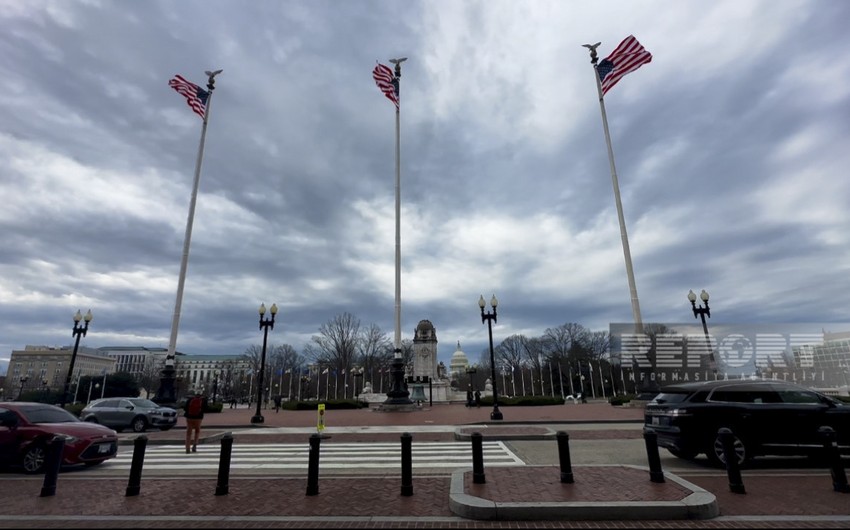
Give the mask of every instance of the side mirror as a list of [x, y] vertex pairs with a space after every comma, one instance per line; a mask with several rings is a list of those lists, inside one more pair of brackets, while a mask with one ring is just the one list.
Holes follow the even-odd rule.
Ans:
[[128, 410], [134, 410], [134, 406], [132, 405], [128, 405], [124, 407]]

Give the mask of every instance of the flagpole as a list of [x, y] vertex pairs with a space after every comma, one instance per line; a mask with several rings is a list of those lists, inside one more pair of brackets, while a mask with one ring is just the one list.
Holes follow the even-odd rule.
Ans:
[[207, 71], [208, 79], [207, 87], [208, 91], [202, 126], [202, 130], [196, 160], [192, 192], [184, 237], [184, 242], [175, 303], [175, 307], [173, 315], [169, 343], [163, 373], [164, 382], [161, 383], [157, 397], [160, 401], [175, 402], [176, 398], [173, 386], [176, 345], [185, 280], [188, 264], [189, 251], [201, 171], [205, 142], [205, 138], [210, 114], [211, 102], [214, 89], [215, 76], [219, 74], [221, 70], [213, 72]]
[[623, 212], [615, 163], [602, 90], [602, 86], [596, 66], [598, 61], [596, 49], [597, 45], [592, 46], [584, 45], [590, 49], [591, 61], [594, 71], [598, 93], [604, 132], [608, 154], [620, 230], [631, 300], [633, 316], [637, 333], [643, 332], [638, 296], [635, 282], [627, 233]]
[[[396, 104], [395, 127], [396, 138], [395, 157], [396, 166], [395, 185], [395, 319], [394, 342], [395, 356], [401, 358], [401, 275], [400, 268], [401, 254], [400, 231], [400, 104]], [[399, 79], [401, 76], [401, 64], [406, 58], [390, 59], [391, 63], [395, 64], [395, 76], [394, 81], [397, 97], [400, 97]]]

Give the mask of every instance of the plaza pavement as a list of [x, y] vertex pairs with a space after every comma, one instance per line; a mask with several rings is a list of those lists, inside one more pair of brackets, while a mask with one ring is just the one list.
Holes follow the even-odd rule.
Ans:
[[[485, 484], [474, 484], [471, 468], [446, 475], [413, 475], [413, 495], [402, 496], [400, 474], [320, 475], [318, 496], [305, 496], [306, 475], [230, 477], [228, 494], [215, 496], [216, 478], [186, 476], [142, 478], [140, 495], [126, 497], [127, 477], [92, 478], [85, 472], [60, 474], [55, 496], [40, 497], [42, 478], [0, 474], [0, 528], [513, 528], [850, 528], [850, 495], [833, 492], [829, 473], [769, 473], [744, 470], [745, 495], [731, 493], [723, 472], [675, 475], [665, 471], [665, 483], [651, 483], [647, 467], [573, 465], [574, 484], [561, 484], [559, 462], [539, 466], [487, 467], [485, 460]], [[444, 441], [464, 439], [479, 431], [485, 439], [553, 439], [555, 431], [567, 431], [572, 439], [641, 439], [642, 409], [614, 407], [601, 401], [585, 404], [541, 407], [502, 407], [505, 421], [491, 422], [488, 408], [467, 408], [461, 404], [427, 406], [412, 412], [383, 412], [365, 409], [325, 411], [325, 433], [331, 436], [322, 443], [398, 441], [400, 432], [411, 432], [417, 441]], [[256, 407], [225, 408], [222, 413], [205, 415], [202, 444], [216, 444], [226, 432], [233, 435], [235, 443], [305, 443], [316, 430], [317, 411], [261, 410], [265, 420], [261, 426], [249, 423]], [[186, 423], [181, 417], [175, 430], [145, 432], [149, 444], [182, 444]], [[122, 433], [122, 451], [130, 450], [137, 434]]]

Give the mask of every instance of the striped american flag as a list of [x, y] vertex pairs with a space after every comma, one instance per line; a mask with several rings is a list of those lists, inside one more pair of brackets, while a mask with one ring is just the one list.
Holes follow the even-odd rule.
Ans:
[[206, 105], [209, 93], [201, 88], [197, 85], [188, 81], [180, 75], [175, 75], [167, 84], [187, 99], [187, 102], [194, 112], [203, 118], [205, 115]]
[[388, 67], [380, 63], [376, 65], [373, 71], [373, 77], [378, 87], [385, 95], [389, 99], [394, 103], [397, 109], [399, 108], [399, 100], [394, 81], [393, 71]]
[[641, 65], [651, 62], [652, 56], [634, 37], [630, 35], [620, 43], [620, 44], [611, 54], [600, 62], [597, 67], [597, 71], [602, 85], [602, 91], [603, 95], [615, 85], [616, 85], [623, 76], [638, 69]]

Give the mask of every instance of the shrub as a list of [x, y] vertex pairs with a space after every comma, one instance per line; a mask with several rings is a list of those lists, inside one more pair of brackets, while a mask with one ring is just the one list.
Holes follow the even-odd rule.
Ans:
[[282, 402], [281, 407], [284, 410], [317, 410], [318, 404], [323, 403], [326, 410], [356, 409], [363, 408], [368, 408], [368, 402], [351, 399], [344, 400], [295, 401]]
[[[535, 406], [558, 405], [564, 404], [564, 399], [559, 396], [554, 397], [548, 396], [516, 396], [507, 398], [500, 395], [499, 400], [499, 406]], [[492, 396], [482, 396], [481, 401], [481, 406], [493, 406], [493, 400]]]
[[631, 401], [636, 398], [634, 394], [622, 394], [615, 397], [613, 396], [609, 398], [609, 403], [613, 406], [618, 406]]

